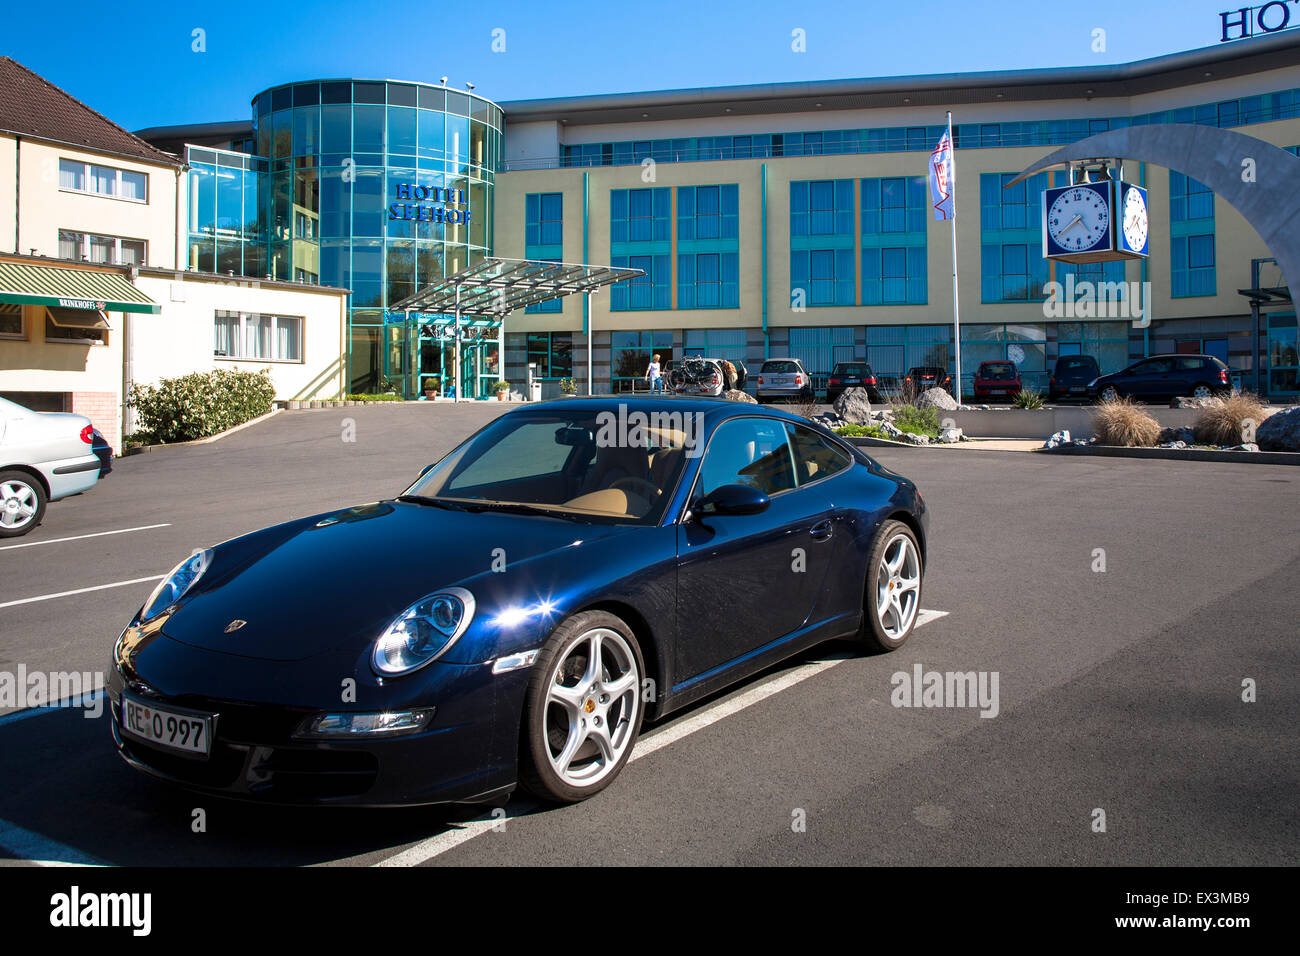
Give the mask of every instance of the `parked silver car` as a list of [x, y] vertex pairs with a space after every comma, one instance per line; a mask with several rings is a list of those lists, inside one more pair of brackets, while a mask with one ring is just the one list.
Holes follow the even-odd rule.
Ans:
[[86, 491], [111, 469], [111, 450], [87, 418], [76, 414], [35, 412], [8, 400], [0, 399], [0, 539], [25, 535], [41, 522], [47, 503]]
[[803, 366], [800, 360], [791, 358], [776, 358], [765, 360], [757, 377], [756, 398], [759, 404], [778, 400], [803, 402], [814, 400], [814, 394], [812, 378]]

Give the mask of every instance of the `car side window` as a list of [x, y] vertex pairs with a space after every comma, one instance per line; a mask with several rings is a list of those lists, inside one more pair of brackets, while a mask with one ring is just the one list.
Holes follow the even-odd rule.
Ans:
[[793, 489], [797, 485], [794, 464], [783, 421], [764, 418], [743, 418], [724, 422], [713, 433], [701, 464], [696, 493], [702, 497], [727, 484], [740, 484], [756, 488], [770, 496]]
[[1177, 361], [1177, 368], [1180, 370], [1199, 370], [1203, 368], [1205, 363], [1201, 358], [1179, 358]]
[[786, 428], [793, 453], [797, 477], [800, 485], [820, 480], [840, 472], [849, 466], [851, 459], [847, 453], [833, 444], [830, 440], [803, 426], [787, 424]]

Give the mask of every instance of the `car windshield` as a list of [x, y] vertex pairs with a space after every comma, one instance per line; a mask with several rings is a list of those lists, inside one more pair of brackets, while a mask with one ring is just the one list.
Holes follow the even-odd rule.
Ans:
[[799, 373], [800, 369], [796, 362], [788, 360], [766, 361], [762, 367], [762, 372], [775, 374], [784, 373]]
[[1014, 377], [1014, 367], [1008, 363], [999, 363], [997, 364], [990, 364], [983, 366], [982, 373], [984, 378], [993, 380], [1004, 379], [1010, 379]]
[[502, 416], [451, 453], [417, 481], [403, 497], [477, 510], [535, 511], [576, 520], [606, 523], [654, 524], [660, 519], [682, 472], [689, 450], [700, 438], [697, 418], [682, 412], [648, 412], [625, 408], [563, 415], [543, 412], [516, 412]]

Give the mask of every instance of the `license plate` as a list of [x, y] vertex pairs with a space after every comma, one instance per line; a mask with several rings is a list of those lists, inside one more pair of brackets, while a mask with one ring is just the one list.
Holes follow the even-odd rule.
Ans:
[[857, 379], [850, 378], [845, 380], [845, 384], [859, 384], [861, 380]]
[[202, 757], [209, 757], [215, 715], [169, 707], [160, 707], [123, 695], [121, 729], [126, 733], [164, 748]]
[[1006, 394], [1006, 389], [991, 389], [989, 394], [996, 395], [1002, 395]]
[[1072, 393], [1083, 393], [1087, 388], [1083, 386], [1073, 386], [1075, 387], [1070, 387], [1069, 391]]

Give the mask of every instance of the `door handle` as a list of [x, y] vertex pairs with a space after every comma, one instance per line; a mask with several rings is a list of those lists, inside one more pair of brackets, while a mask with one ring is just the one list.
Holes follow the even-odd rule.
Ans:
[[824, 540], [830, 537], [834, 528], [830, 519], [826, 519], [814, 525], [810, 530], [810, 535], [815, 539], [820, 540]]

